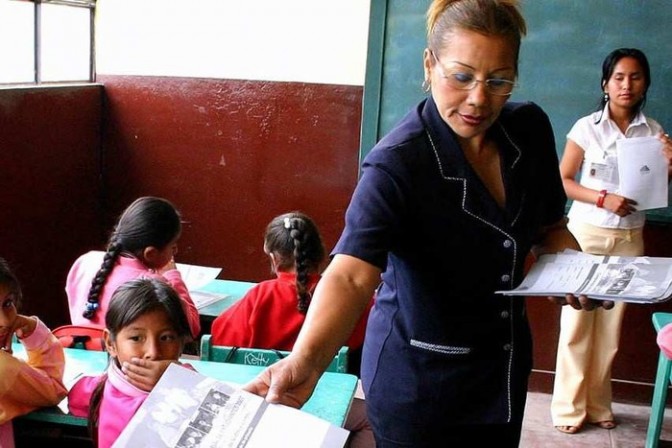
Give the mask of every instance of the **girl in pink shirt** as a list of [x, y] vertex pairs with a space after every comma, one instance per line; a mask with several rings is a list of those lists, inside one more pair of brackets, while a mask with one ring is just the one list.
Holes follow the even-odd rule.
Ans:
[[106, 325], [104, 332], [105, 345], [110, 356], [110, 365], [102, 376], [81, 378], [71, 389], [68, 396], [68, 404], [71, 414], [78, 416], [88, 416], [90, 433], [99, 448], [111, 447], [159, 379], [170, 363], [177, 363], [186, 342], [190, 336], [190, 328], [179, 297], [173, 288], [162, 280], [145, 278], [132, 280], [119, 287], [112, 297], [105, 317]]
[[177, 268], [173, 257], [177, 252], [177, 244], [181, 231], [181, 222], [179, 214], [173, 205], [165, 199], [153, 197], [141, 197], [128, 206], [119, 219], [109, 240], [106, 252], [92, 251], [80, 256], [71, 268], [66, 281], [66, 290], [72, 324], [103, 328], [110, 299], [117, 287], [129, 280], [141, 277], [150, 277], [163, 278], [177, 291], [188, 319], [192, 336], [196, 339], [200, 331], [200, 322], [198, 312]]
[[[12, 421], [14, 417], [25, 414], [39, 407], [57, 405], [65, 396], [67, 391], [62, 382], [65, 360], [62, 346], [45, 325], [36, 317], [30, 317], [18, 314], [17, 308], [21, 299], [20, 285], [4, 259], [0, 258], [0, 448], [14, 448]], [[17, 358], [12, 355], [12, 338], [15, 334], [26, 350], [27, 360]]]

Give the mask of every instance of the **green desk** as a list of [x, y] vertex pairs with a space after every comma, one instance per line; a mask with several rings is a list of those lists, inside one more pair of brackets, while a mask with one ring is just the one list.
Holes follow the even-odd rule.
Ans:
[[[233, 305], [246, 294], [249, 289], [253, 287], [257, 283], [229, 280], [223, 280], [217, 279], [198, 289], [200, 291], [224, 294], [229, 295], [223, 299], [206, 306], [198, 310], [200, 319], [201, 329], [201, 334], [210, 334], [213, 321], [218, 316], [227, 309]], [[185, 353], [194, 354], [198, 353], [193, 351], [197, 347], [188, 347]]]
[[[325, 373], [321, 378], [314, 393], [302, 410], [328, 421], [337, 426], [343, 426], [357, 386], [357, 377], [353, 375], [340, 373]], [[183, 359], [183, 361], [189, 363], [201, 374], [232, 383], [245, 384], [259, 374], [265, 367], [203, 361], [192, 359]], [[65, 349], [66, 361], [66, 379], [73, 378], [76, 374], [95, 375], [102, 373], [107, 368], [107, 353], [103, 352], [74, 349]], [[87, 419], [64, 413], [57, 406], [34, 411], [19, 418], [28, 420], [48, 422], [72, 426], [87, 426]], [[15, 354], [25, 353], [22, 345], [17, 343], [12, 346]]]
[[230, 280], [223, 280], [217, 279], [198, 289], [202, 291], [226, 294], [230, 296], [199, 309], [199, 314], [202, 318], [209, 318], [211, 321], [224, 311], [230, 307], [246, 294], [249, 289], [256, 285], [256, 283]]

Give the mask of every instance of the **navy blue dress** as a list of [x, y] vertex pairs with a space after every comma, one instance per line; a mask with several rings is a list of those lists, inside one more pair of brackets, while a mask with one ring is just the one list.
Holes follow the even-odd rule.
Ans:
[[332, 254], [349, 254], [382, 269], [382, 282], [368, 324], [362, 363], [362, 376], [370, 419], [378, 439], [425, 446], [448, 432], [447, 425], [521, 424], [532, 358], [532, 342], [523, 298], [498, 295], [494, 291], [513, 288], [522, 280], [524, 261], [541, 228], [563, 219], [566, 198], [560, 177], [552, 127], [545, 113], [534, 103], [507, 103], [488, 133], [498, 144], [506, 196], [505, 209], [499, 206], [468, 163], [453, 134], [441, 118], [431, 97], [412, 110], [364, 159], [362, 175], [346, 213], [346, 226]]

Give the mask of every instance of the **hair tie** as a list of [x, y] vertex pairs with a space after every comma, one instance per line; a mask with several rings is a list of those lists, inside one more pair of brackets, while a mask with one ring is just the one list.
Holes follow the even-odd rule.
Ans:
[[90, 311], [94, 311], [98, 309], [99, 307], [99, 303], [97, 302], [87, 302], [86, 307], [87, 310]]
[[284, 218], [284, 228], [286, 229], [291, 229], [290, 218], [285, 217], [287, 218]]
[[93, 317], [96, 311], [99, 307], [99, 303], [97, 302], [87, 302], [85, 309], [83, 313], [83, 317], [90, 319]]

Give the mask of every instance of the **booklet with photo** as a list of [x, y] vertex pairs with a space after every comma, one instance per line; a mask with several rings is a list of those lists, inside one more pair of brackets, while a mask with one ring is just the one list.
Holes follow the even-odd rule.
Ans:
[[264, 448], [275, 446], [343, 448], [350, 432], [305, 412], [282, 405], [268, 404], [263, 398], [172, 363], [114, 444], [114, 448], [128, 447], [179, 448], [193, 447], [206, 448]]
[[603, 300], [617, 300], [636, 303], [658, 303], [669, 299], [672, 295], [672, 258], [654, 257], [636, 257], [598, 256], [577, 252], [563, 252], [565, 253], [543, 255], [531, 268], [521, 284], [516, 289], [496, 292], [505, 295], [538, 296], [563, 296], [568, 293], [576, 295], [585, 295], [591, 298]]

